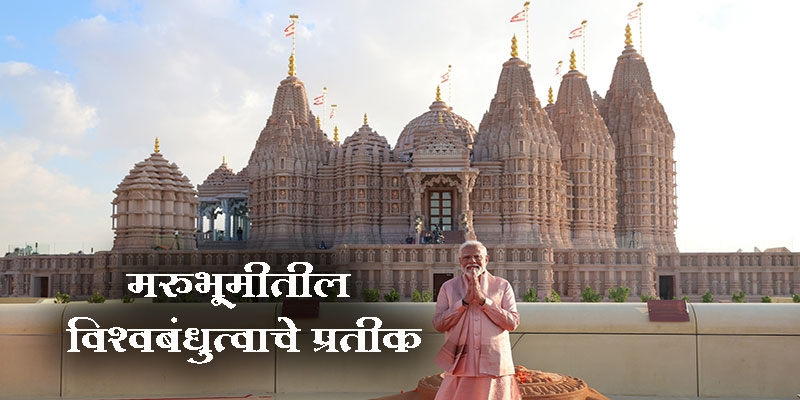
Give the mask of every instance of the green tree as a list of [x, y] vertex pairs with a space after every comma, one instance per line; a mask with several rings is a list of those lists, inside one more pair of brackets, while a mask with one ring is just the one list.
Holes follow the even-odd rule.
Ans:
[[384, 295], [384, 300], [387, 302], [398, 302], [400, 297], [398, 292], [393, 288], [392, 289], [392, 290]]
[[771, 303], [773, 302], [771, 297], [767, 295], [762, 297], [761, 298], [761, 303]]
[[377, 289], [366, 289], [362, 290], [362, 297], [365, 302], [379, 302], [380, 298], [380, 291]]
[[800, 303], [800, 294], [793, 294], [792, 297], [793, 302], [796, 303]]
[[123, 299], [123, 303], [134, 303], [135, 299], [131, 293], [130, 292], [126, 292], [123, 296], [122, 301]]
[[551, 289], [550, 295], [544, 298], [545, 302], [553, 302], [553, 303], [557, 302], [561, 302], [561, 299], [559, 294], [553, 289]]
[[58, 304], [62, 304], [69, 303], [71, 298], [69, 294], [57, 292], [57, 293], [55, 297], [55, 303]]
[[629, 296], [630, 292], [630, 287], [622, 287], [609, 289], [609, 296], [613, 302], [626, 302]]
[[582, 291], [581, 296], [583, 302], [599, 302], [603, 300], [603, 295], [594, 291], [590, 286], [586, 286], [586, 288]]
[[645, 303], [648, 301], [653, 300], [657, 300], [657, 297], [653, 295], [647, 294], [642, 293], [640, 296], [641, 302]]
[[712, 293], [710, 291], [706, 291], [703, 295], [702, 298], [702, 302], [705, 303], [712, 303], [714, 302], [714, 298]]
[[522, 300], [524, 302], [538, 302], [537, 292], [535, 288], [530, 288], [528, 292], [527, 292], [523, 295]]
[[740, 290], [738, 293], [734, 293], [732, 296], [732, 301], [736, 303], [746, 303], [746, 296], [744, 292]]
[[91, 297], [87, 299], [88, 304], [89, 303], [104, 303], [105, 301], [105, 297], [99, 294], [99, 292], [95, 292]]
[[412, 302], [429, 302], [432, 300], [433, 296], [432, 292], [429, 290], [425, 290], [421, 292], [419, 290], [415, 290], [412, 294]]

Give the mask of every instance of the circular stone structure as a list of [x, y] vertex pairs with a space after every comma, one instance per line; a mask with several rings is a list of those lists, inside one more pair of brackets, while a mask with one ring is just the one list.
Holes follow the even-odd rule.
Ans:
[[[587, 385], [585, 381], [574, 377], [554, 373], [528, 369], [521, 366], [514, 367], [517, 380], [523, 400], [610, 400]], [[419, 380], [417, 388], [413, 391], [380, 398], [375, 400], [433, 400], [443, 380], [444, 373], [425, 377]]]

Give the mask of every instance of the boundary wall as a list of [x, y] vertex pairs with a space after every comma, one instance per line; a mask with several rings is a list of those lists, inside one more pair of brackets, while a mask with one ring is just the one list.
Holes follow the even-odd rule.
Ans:
[[[104, 329], [118, 326], [126, 329], [219, 328], [273, 329], [285, 327], [277, 322], [283, 305], [276, 303], [238, 304], [233, 310], [204, 303], [164, 304], [74, 303], [66, 304], [2, 304], [0, 312], [0, 399], [118, 397], [137, 398], [285, 393], [379, 392], [394, 393], [415, 388], [419, 378], [440, 372], [433, 360], [445, 337], [431, 328], [434, 303], [321, 303], [319, 318], [291, 318], [297, 327], [297, 353], [275, 348], [271, 341], [268, 353], [247, 353], [231, 348], [215, 353], [212, 362], [198, 366], [185, 361], [190, 358], [201, 359], [196, 352], [171, 353], [157, 348], [153, 354], [131, 349], [119, 354], [109, 344], [105, 353], [67, 351], [71, 345], [66, 323], [73, 317], [91, 317]], [[646, 303], [518, 303], [522, 324], [511, 336], [515, 365], [579, 377], [606, 396], [793, 398], [800, 390], [796, 367], [800, 348], [800, 304], [688, 304], [689, 322], [649, 322]], [[406, 353], [396, 353], [382, 346], [382, 352], [315, 352], [313, 329], [355, 329], [360, 317], [380, 317], [383, 329], [421, 329], [421, 346]]]

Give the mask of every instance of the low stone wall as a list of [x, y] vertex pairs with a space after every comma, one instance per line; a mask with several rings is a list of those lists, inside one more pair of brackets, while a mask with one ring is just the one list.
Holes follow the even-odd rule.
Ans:
[[[432, 330], [433, 303], [321, 303], [319, 318], [291, 318], [298, 329], [296, 345], [298, 352], [276, 349], [270, 335], [269, 352], [245, 353], [228, 345], [220, 352], [213, 350], [213, 359], [208, 364], [194, 365], [186, 359], [204, 359], [195, 350], [171, 353], [157, 348], [155, 353], [143, 353], [128, 346], [125, 353], [116, 352], [111, 344], [106, 343], [106, 352], [68, 352], [71, 344], [66, 324], [74, 317], [91, 317], [101, 328], [150, 329], [274, 329], [286, 327], [278, 320], [283, 307], [276, 303], [239, 304], [232, 310], [207, 304], [101, 304], [71, 303], [66, 305], [44, 304], [2, 304], [0, 312], [0, 398], [173, 397], [185, 395], [223, 395], [298, 392], [396, 392], [413, 389], [421, 377], [440, 372], [432, 360], [443, 341], [443, 335]], [[605, 395], [643, 396], [788, 398], [800, 391], [796, 376], [797, 356], [800, 352], [800, 304], [688, 304], [690, 322], [650, 322], [645, 303], [519, 303], [522, 324], [512, 335], [515, 365], [579, 377]], [[381, 329], [420, 329], [421, 345], [405, 353], [392, 352], [379, 340], [380, 352], [315, 352], [315, 330], [354, 329], [360, 317], [378, 317], [382, 323]], [[84, 319], [78, 327], [91, 328], [93, 323]]]

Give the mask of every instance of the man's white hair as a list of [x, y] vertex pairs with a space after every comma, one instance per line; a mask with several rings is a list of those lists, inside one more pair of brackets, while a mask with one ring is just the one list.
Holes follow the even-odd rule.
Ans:
[[459, 249], [459, 253], [460, 253], [467, 247], [474, 247], [478, 248], [481, 254], [482, 255], [487, 257], [488, 253], [486, 246], [479, 241], [475, 240], [467, 240], [460, 245]]

